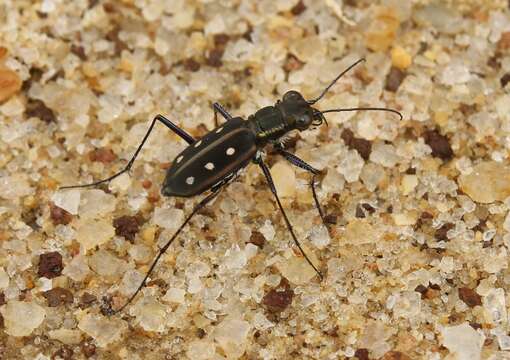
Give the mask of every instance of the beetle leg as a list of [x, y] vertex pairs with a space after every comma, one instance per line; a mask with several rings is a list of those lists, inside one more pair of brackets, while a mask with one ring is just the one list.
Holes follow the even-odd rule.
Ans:
[[214, 104], [213, 102], [214, 117], [215, 127], [218, 127], [219, 125], [218, 118], [217, 116], [219, 112], [225, 119], [225, 120], [229, 120], [233, 118], [232, 117], [228, 112], [229, 111], [225, 110], [223, 106], [217, 102], [215, 102]]
[[160, 259], [164, 254], [183, 229], [190, 221], [197, 212], [198, 212], [217, 196], [221, 193], [221, 191], [229, 182], [225, 182], [215, 189], [198, 203], [177, 230], [174, 234], [168, 241], [159, 251], [152, 263], [144, 278], [136, 290], [122, 307], [115, 311], [114, 314], [120, 312], [126, 308], [134, 299], [137, 295], [144, 287], [149, 277], [153, 271]]
[[299, 249], [303, 256], [312, 268], [316, 271], [322, 281], [323, 277], [321, 273], [312, 262], [306, 254], [300, 244], [295, 234], [292, 226], [284, 210], [277, 193], [276, 188], [269, 169], [262, 159], [258, 157], [255, 161], [261, 168], [265, 176], [269, 186], [276, 200], [278, 206], [283, 216], [284, 220], [291, 235], [295, 243]]
[[320, 174], [319, 170], [306, 163], [306, 162], [295, 155], [285, 150], [280, 146], [276, 146], [277, 151], [288, 161], [292, 164], [311, 173], [312, 173], [312, 178], [310, 184], [312, 191], [313, 198], [317, 209], [324, 225], [327, 227], [323, 210], [320, 205], [317, 194], [315, 186], [315, 179], [318, 174]]
[[159, 121], [183, 139], [189, 144], [193, 144], [196, 140], [190, 135], [185, 131], [173, 123], [162, 115], [157, 115], [152, 121], [150, 126], [142, 141], [135, 152], [133, 156], [124, 169], [105, 179], [95, 182], [89, 184], [68, 186], [60, 187], [60, 189], [65, 189], [86, 187], [90, 187], [99, 185], [103, 183], [106, 183], [116, 178], [122, 174], [130, 170], [135, 160], [145, 143], [153, 129], [157, 121]]

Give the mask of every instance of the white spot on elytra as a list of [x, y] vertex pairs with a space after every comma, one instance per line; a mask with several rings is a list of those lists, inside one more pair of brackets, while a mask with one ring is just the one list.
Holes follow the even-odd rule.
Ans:
[[192, 185], [194, 182], [195, 178], [193, 177], [189, 177], [186, 179], [186, 183], [189, 185]]
[[182, 155], [178, 157], [176, 162], [179, 163], [182, 161], [183, 157]]
[[207, 170], [213, 170], [215, 167], [213, 163], [211, 162], [210, 162], [206, 164], [205, 167]]
[[194, 144], [194, 146], [195, 148], [201, 145], [202, 141], [200, 140]]
[[218, 128], [215, 132], [216, 133], [220, 133], [223, 129], [223, 127]]
[[229, 147], [226, 151], [226, 154], [229, 155], [229, 156], [234, 154], [235, 153], [235, 149], [233, 147]]

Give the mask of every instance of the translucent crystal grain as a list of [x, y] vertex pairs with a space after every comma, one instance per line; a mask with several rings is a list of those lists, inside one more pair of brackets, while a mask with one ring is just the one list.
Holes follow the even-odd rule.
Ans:
[[4, 320], [6, 333], [12, 336], [17, 337], [29, 336], [37, 328], [42, 324], [46, 316], [46, 312], [44, 308], [33, 302], [27, 302], [12, 300], [0, 308], [0, 311]]
[[128, 327], [126, 322], [118, 318], [110, 317], [110, 318], [90, 313], [83, 316], [78, 323], [78, 328], [84, 332], [84, 333], [93, 338], [99, 347], [105, 347], [120, 340]]
[[474, 201], [482, 203], [491, 203], [495, 201], [504, 201], [510, 194], [510, 168], [496, 162], [492, 162], [482, 162], [473, 167], [473, 172], [467, 175], [463, 175], [459, 176], [458, 181], [460, 188]]
[[477, 360], [481, 359], [481, 351], [484, 340], [484, 336], [479, 333], [475, 330], [467, 323], [461, 323], [463, 324], [442, 328], [441, 333], [443, 338], [442, 343], [450, 352], [453, 355], [460, 360]]

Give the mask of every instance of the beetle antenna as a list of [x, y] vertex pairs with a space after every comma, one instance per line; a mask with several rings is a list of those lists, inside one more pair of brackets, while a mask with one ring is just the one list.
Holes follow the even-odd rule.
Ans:
[[322, 92], [318, 97], [312, 100], [307, 100], [308, 104], [312, 105], [319, 101], [339, 79], [353, 68], [362, 62], [366, 61], [365, 60], [364, 58], [361, 58], [338, 75]]
[[400, 120], [403, 120], [403, 116], [399, 111], [392, 109], [388, 108], [376, 107], [361, 107], [357, 108], [349, 108], [331, 109], [323, 111], [321, 111], [322, 114], [336, 112], [340, 112], [361, 111], [383, 111], [390, 112], [396, 114], [400, 117]]

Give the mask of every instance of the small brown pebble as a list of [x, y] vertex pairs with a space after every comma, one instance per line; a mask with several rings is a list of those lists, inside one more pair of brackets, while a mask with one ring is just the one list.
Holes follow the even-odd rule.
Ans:
[[367, 203], [362, 203], [361, 205], [363, 209], [369, 213], [370, 214], [372, 214], [377, 210], [369, 204]]
[[142, 183], [142, 187], [145, 189], [147, 189], [151, 188], [152, 184], [152, 181], [148, 179], [144, 179]]
[[354, 137], [354, 133], [349, 129], [344, 129], [341, 135], [341, 137], [349, 148], [356, 150], [359, 154], [364, 160], [368, 160], [372, 149], [372, 145], [370, 141], [360, 138]]
[[210, 51], [206, 59], [206, 64], [212, 67], [216, 67], [216, 68], [220, 67], [224, 64], [223, 63], [221, 59], [224, 51], [221, 49], [215, 48]]
[[439, 158], [443, 160], [447, 160], [451, 159], [453, 155], [453, 151], [451, 147], [447, 137], [439, 133], [439, 131], [434, 129], [435, 130], [429, 130], [424, 133], [423, 136], [426, 144], [430, 146], [432, 150], [432, 155]]
[[50, 217], [54, 225], [66, 225], [70, 223], [72, 219], [72, 215], [70, 213], [63, 209], [55, 205], [54, 203], [50, 202], [49, 206], [50, 208]]
[[227, 43], [230, 39], [230, 36], [226, 34], [220, 33], [222, 34], [218, 34], [214, 35], [214, 41], [215, 47], [220, 47], [224, 48]]
[[43, 296], [47, 299], [48, 307], [56, 307], [62, 305], [69, 304], [73, 304], [74, 298], [72, 292], [66, 289], [60, 287], [56, 287], [43, 293]]
[[284, 311], [292, 302], [294, 293], [286, 279], [282, 278], [280, 285], [278, 287], [271, 290], [263, 296], [262, 302], [267, 308], [270, 312], [277, 313]]
[[95, 162], [100, 162], [106, 164], [110, 163], [117, 159], [116, 155], [111, 149], [107, 148], [97, 148], [99, 149], [95, 149], [89, 153], [89, 157], [90, 161]]
[[500, 83], [502, 88], [505, 88], [506, 86], [510, 81], [510, 73], [505, 73], [500, 79]]
[[455, 225], [451, 223], [446, 223], [440, 228], [435, 231], [434, 237], [439, 241], [449, 241], [447, 234], [448, 231], [455, 227]]
[[420, 284], [420, 285], [417, 286], [414, 290], [414, 291], [418, 292], [422, 295], [422, 299], [426, 298], [425, 297], [425, 294], [428, 288]]
[[116, 235], [124, 237], [126, 240], [133, 241], [135, 237], [139, 230], [140, 224], [140, 219], [136, 216], [122, 216], [113, 220], [113, 224], [115, 231]]
[[297, 16], [304, 12], [306, 9], [306, 7], [302, 0], [299, 0], [299, 2], [291, 8], [291, 13], [295, 16]]
[[300, 61], [297, 57], [292, 54], [288, 54], [285, 62], [283, 66], [283, 67], [286, 72], [290, 72], [295, 71], [301, 69], [304, 65], [304, 63]]
[[7, 48], [0, 46], [0, 64], [4, 62], [4, 61], [7, 56], [8, 52]]
[[477, 330], [482, 328], [481, 324], [473, 322], [470, 322], [469, 324], [473, 329]]
[[40, 255], [39, 261], [38, 274], [41, 277], [45, 277], [49, 279], [56, 278], [54, 277], [60, 276], [63, 269], [62, 258], [61, 254], [57, 252], [51, 252], [45, 253]]
[[506, 50], [510, 49], [510, 32], [505, 32], [503, 33], [502, 33], [497, 45], [498, 50], [503, 51], [501, 50]]
[[20, 90], [22, 86], [22, 82], [17, 73], [8, 69], [0, 68], [0, 102], [4, 101], [15, 95]]
[[203, 339], [207, 334], [202, 328], [198, 328], [197, 331], [197, 336], [199, 339]]
[[81, 309], [84, 309], [89, 307], [98, 299], [94, 295], [87, 292], [84, 292], [81, 296], [79, 301], [79, 305]]
[[188, 71], [195, 72], [199, 70], [200, 68], [200, 63], [193, 59], [194, 58], [189, 58], [185, 60], [184, 59], [183, 64], [184, 68]]
[[403, 71], [397, 68], [393, 67], [392, 67], [389, 73], [386, 78], [385, 90], [392, 92], [396, 92], [400, 86], [406, 75]]
[[80, 345], [81, 350], [84, 356], [88, 358], [94, 356], [96, 352], [96, 347], [92, 341], [93, 340], [86, 340], [88, 341], [83, 341]]
[[355, 217], [358, 218], [365, 218], [366, 216], [365, 212], [364, 212], [362, 207], [361, 207], [359, 203], [356, 208]]
[[386, 353], [385, 354], [381, 359], [382, 360], [411, 360], [411, 358], [405, 354], [401, 352], [397, 351], [390, 351]]
[[69, 347], [67, 346], [65, 346], [61, 348], [56, 352], [52, 355], [51, 359], [54, 360], [58, 359], [69, 360], [73, 359], [73, 354], [74, 354], [73, 350]]
[[480, 295], [478, 294], [472, 289], [466, 287], [458, 288], [459, 298], [470, 307], [473, 307], [482, 305], [482, 300]]
[[361, 349], [357, 349], [354, 356], [358, 359], [361, 360], [370, 360], [369, 356], [369, 352], [368, 349], [362, 348]]
[[260, 248], [261, 248], [264, 246], [265, 242], [266, 241], [264, 236], [259, 232], [257, 231], [253, 231], [250, 237], [250, 238], [249, 242], [255, 245]]
[[70, 50], [71, 52], [83, 61], [85, 61], [87, 60], [87, 56], [85, 52], [85, 49], [81, 46], [77, 46], [79, 45], [72, 44]]
[[147, 197], [148, 201], [151, 203], [157, 203], [160, 199], [161, 197], [159, 191], [155, 190], [151, 190], [153, 191], [150, 191]]
[[56, 121], [56, 117], [52, 109], [48, 108], [43, 101], [36, 99], [29, 99], [29, 100], [26, 106], [25, 115], [28, 117], [34, 117], [38, 118], [47, 124]]

